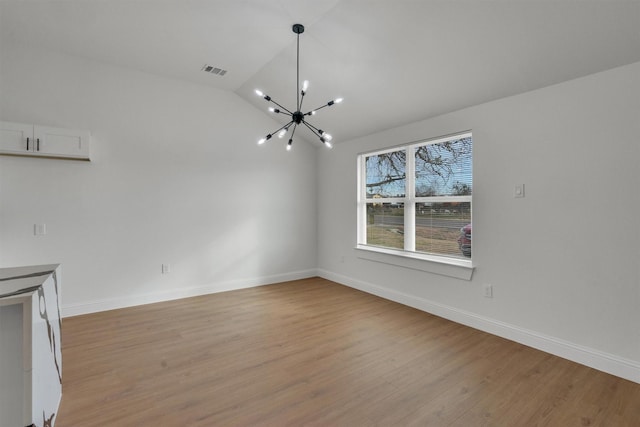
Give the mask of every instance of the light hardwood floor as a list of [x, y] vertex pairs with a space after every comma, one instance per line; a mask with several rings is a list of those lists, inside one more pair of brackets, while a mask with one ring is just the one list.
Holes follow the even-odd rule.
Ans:
[[640, 385], [452, 322], [321, 279], [314, 278], [297, 281], [69, 318], [63, 320], [63, 397], [56, 427], [125, 426], [277, 426], [296, 425], [393, 426], [640, 426]]

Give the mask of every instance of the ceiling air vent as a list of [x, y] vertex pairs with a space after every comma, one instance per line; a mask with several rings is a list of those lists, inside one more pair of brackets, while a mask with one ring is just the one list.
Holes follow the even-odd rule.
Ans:
[[202, 69], [202, 71], [223, 77], [227, 72], [227, 70], [222, 69], [218, 67], [210, 66], [212, 65], [205, 64]]

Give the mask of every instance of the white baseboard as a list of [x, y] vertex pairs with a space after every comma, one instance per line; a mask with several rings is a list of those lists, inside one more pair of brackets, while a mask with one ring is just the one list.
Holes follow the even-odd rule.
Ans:
[[514, 341], [519, 343], [578, 363], [640, 384], [640, 363], [543, 334], [452, 307], [407, 294], [328, 271], [320, 268], [317, 273], [321, 277], [368, 293], [418, 309], [476, 329]]
[[204, 286], [170, 290], [154, 293], [98, 300], [74, 305], [63, 305], [61, 309], [62, 317], [69, 317], [86, 314], [165, 301], [234, 290], [247, 288], [313, 277], [317, 276], [317, 269], [310, 269], [269, 276], [212, 283]]

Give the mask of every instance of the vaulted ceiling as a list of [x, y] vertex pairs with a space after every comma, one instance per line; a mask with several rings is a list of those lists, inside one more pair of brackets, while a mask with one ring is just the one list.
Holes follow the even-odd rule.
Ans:
[[[345, 98], [344, 104], [320, 111], [313, 121], [333, 134], [335, 143], [503, 97], [521, 93], [626, 64], [640, 61], [640, 0], [232, 0], [82, 0], [4, 1], [0, 1], [0, 48], [9, 44], [46, 49], [232, 91], [266, 113], [268, 104], [253, 93], [258, 87], [287, 107], [295, 104], [296, 37], [291, 28], [294, 23], [303, 23], [307, 29], [300, 37], [300, 75], [311, 82], [305, 105], [312, 108], [340, 95]], [[228, 71], [223, 77], [201, 71], [205, 63]]]

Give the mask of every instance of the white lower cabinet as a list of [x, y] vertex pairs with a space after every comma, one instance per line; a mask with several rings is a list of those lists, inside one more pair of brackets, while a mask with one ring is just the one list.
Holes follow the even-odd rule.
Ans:
[[10, 122], [0, 122], [0, 154], [8, 155], [54, 157], [86, 160], [90, 160], [90, 131], [76, 130]]

